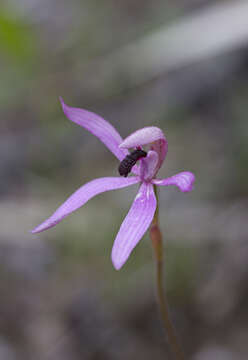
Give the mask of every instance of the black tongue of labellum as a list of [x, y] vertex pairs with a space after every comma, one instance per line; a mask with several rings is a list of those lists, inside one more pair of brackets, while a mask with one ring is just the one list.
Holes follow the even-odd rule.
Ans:
[[127, 177], [127, 176], [131, 171], [132, 167], [136, 164], [136, 162], [142, 158], [147, 156], [147, 152], [144, 151], [140, 149], [136, 149], [138, 150], [135, 150], [131, 153], [126, 156], [121, 162], [118, 168], [118, 169], [120, 176], [122, 176]]

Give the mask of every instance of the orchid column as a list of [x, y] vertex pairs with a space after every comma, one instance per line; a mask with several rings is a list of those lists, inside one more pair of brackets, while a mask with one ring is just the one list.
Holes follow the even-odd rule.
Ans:
[[[139, 189], [133, 203], [116, 236], [112, 250], [112, 261], [116, 270], [119, 270], [125, 263], [133, 250], [151, 225], [150, 233], [155, 251], [157, 266], [158, 291], [163, 318], [166, 326], [168, 330], [169, 340], [174, 350], [177, 355], [177, 359], [182, 359], [175, 338], [171, 324], [165, 319], [166, 305], [162, 291], [162, 239], [158, 223], [157, 197], [153, 189], [159, 186], [164, 186], [175, 185], [183, 192], [191, 191], [194, 183], [194, 175], [190, 172], [181, 172], [171, 177], [164, 179], [157, 179], [157, 173], [163, 163], [167, 153], [168, 148], [167, 141], [161, 129], [153, 126], [143, 128], [133, 133], [124, 140], [121, 137], [114, 127], [100, 116], [88, 111], [78, 108], [74, 108], [66, 105], [61, 98], [62, 108], [68, 119], [81, 126], [100, 139], [105, 145], [117, 158], [125, 169], [124, 173], [120, 172], [121, 175], [127, 176], [129, 172], [132, 172], [130, 177], [106, 177], [93, 180], [82, 186], [75, 192], [47, 219], [35, 228], [31, 233], [38, 233], [53, 227], [70, 214], [82, 206], [89, 200], [96, 195], [100, 193], [130, 186], [134, 184], [139, 184]], [[142, 158], [137, 157], [130, 159], [129, 148], [143, 153]], [[125, 164], [134, 165], [126, 170]], [[144, 146], [149, 148], [147, 152], [143, 151]]]

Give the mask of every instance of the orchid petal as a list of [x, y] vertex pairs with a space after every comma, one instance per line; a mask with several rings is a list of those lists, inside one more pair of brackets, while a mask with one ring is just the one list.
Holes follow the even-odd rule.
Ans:
[[193, 184], [195, 180], [195, 177], [193, 173], [189, 172], [181, 172], [171, 177], [164, 179], [153, 179], [152, 182], [153, 184], [161, 186], [165, 186], [174, 185], [178, 187], [182, 192], [188, 192], [192, 190], [193, 188]]
[[156, 199], [153, 188], [153, 185], [149, 183], [142, 183], [137, 195], [128, 213], [121, 226], [114, 243], [112, 251], [112, 260], [114, 267], [118, 270], [123, 266], [132, 251], [147, 230], [153, 218], [156, 208]]
[[157, 172], [161, 166], [164, 160], [168, 150], [168, 144], [166, 139], [161, 129], [157, 127], [145, 127], [138, 130], [133, 133], [126, 138], [119, 146], [120, 148], [125, 149], [136, 147], [144, 145], [151, 144], [151, 150], [158, 152], [159, 160], [157, 165], [156, 172]]
[[140, 176], [143, 179], [147, 181], [148, 180], [152, 179], [154, 176], [155, 175], [158, 162], [158, 155], [156, 151], [150, 150], [152, 151], [148, 151], [146, 158], [141, 159]]
[[68, 119], [83, 127], [101, 140], [112, 153], [121, 161], [129, 152], [125, 149], [120, 149], [119, 145], [123, 140], [115, 128], [108, 122], [102, 118], [98, 115], [94, 113], [83, 109], [71, 107], [65, 104], [62, 98], [60, 98], [63, 110]]
[[34, 229], [33, 228], [32, 233], [36, 233], [41, 232], [52, 227], [56, 225], [64, 218], [85, 204], [89, 200], [96, 195], [103, 192], [122, 188], [138, 183], [141, 179], [138, 177], [131, 177], [127, 178], [115, 177], [107, 177], [103, 178], [96, 179], [86, 184], [81, 187], [75, 192], [56, 210], [54, 214]]

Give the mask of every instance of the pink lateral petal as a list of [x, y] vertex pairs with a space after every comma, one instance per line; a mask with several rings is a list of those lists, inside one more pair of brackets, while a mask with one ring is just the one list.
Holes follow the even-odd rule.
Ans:
[[36, 233], [41, 232], [50, 228], [56, 225], [63, 219], [70, 214], [85, 204], [89, 200], [97, 194], [112, 190], [123, 188], [137, 183], [140, 181], [140, 177], [131, 177], [127, 178], [115, 177], [106, 177], [102, 178], [96, 179], [87, 183], [81, 187], [75, 192], [56, 210], [54, 214], [42, 223], [32, 230], [32, 233]]
[[119, 146], [123, 140], [120, 135], [114, 127], [108, 122], [98, 115], [92, 112], [83, 109], [71, 107], [65, 104], [62, 98], [60, 97], [61, 104], [64, 112], [68, 119], [79, 125], [83, 127], [101, 140], [112, 153], [121, 161], [129, 152], [125, 149], [120, 149]]
[[178, 187], [182, 192], [188, 192], [192, 190], [195, 179], [195, 177], [193, 173], [189, 172], [181, 172], [171, 177], [164, 179], [153, 179], [152, 182], [153, 184], [161, 186], [165, 186], [174, 185]]
[[156, 172], [157, 172], [161, 166], [166, 156], [168, 149], [168, 144], [166, 139], [161, 129], [152, 126], [150, 127], [145, 127], [136, 131], [130, 135], [125, 139], [123, 141], [118, 147], [125, 149], [132, 148], [144, 145], [151, 144], [151, 150], [158, 152], [159, 160], [157, 165]]
[[143, 236], [147, 230], [153, 218], [156, 208], [156, 199], [153, 188], [153, 185], [149, 183], [142, 183], [137, 195], [127, 215], [122, 224], [114, 242], [112, 250], [112, 261], [115, 268], [119, 270], [127, 260], [130, 254], [134, 248]]

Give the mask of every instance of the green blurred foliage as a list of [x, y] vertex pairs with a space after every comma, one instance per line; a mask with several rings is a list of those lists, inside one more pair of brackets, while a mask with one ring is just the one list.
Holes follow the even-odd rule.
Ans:
[[21, 66], [26, 66], [31, 63], [36, 55], [36, 44], [35, 37], [30, 25], [23, 19], [13, 16], [13, 13], [4, 11], [0, 9], [0, 51], [5, 57], [5, 61], [12, 61], [17, 63]]

